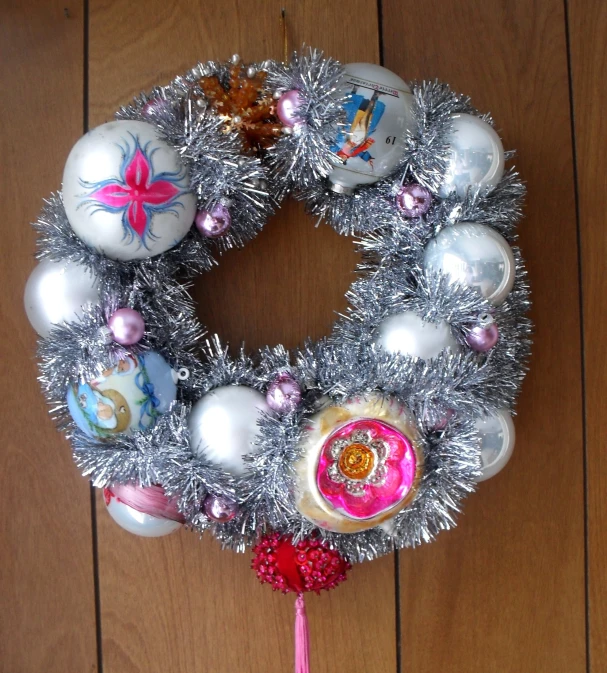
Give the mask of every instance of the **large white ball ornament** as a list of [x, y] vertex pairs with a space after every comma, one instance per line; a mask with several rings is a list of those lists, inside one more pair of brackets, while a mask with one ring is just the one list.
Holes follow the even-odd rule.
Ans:
[[501, 139], [491, 125], [476, 116], [468, 114], [456, 114], [452, 116], [453, 128], [448, 140], [450, 152], [448, 169], [444, 181], [439, 190], [439, 195], [444, 198], [453, 193], [463, 198], [469, 189], [477, 189], [489, 191], [497, 185], [504, 172], [504, 151]]
[[190, 435], [190, 445], [194, 454], [220, 466], [235, 476], [242, 476], [245, 471], [245, 463], [243, 457], [258, 450], [255, 442], [260, 435], [259, 421], [262, 413], [273, 414], [264, 395], [248, 386], [229, 385], [214, 389], [202, 397], [193, 407], [189, 417], [188, 424]]
[[344, 89], [349, 95], [344, 107], [346, 114], [346, 128], [340, 132], [331, 149], [343, 163], [332, 171], [329, 177], [333, 190], [342, 193], [351, 193], [355, 187], [376, 182], [390, 173], [398, 164], [403, 154], [406, 131], [412, 128], [413, 122], [411, 111], [412, 95], [409, 86], [396, 74], [381, 66], [367, 63], [353, 63], [345, 66]]
[[454, 352], [459, 352], [460, 344], [454, 339], [450, 325], [444, 321], [437, 323], [426, 322], [413, 311], [406, 311], [388, 317], [382, 320], [374, 332], [373, 337], [373, 342], [389, 353], [394, 354], [398, 353], [427, 360], [434, 358], [444, 349], [449, 348]]
[[508, 243], [497, 231], [486, 225], [468, 222], [463, 222], [445, 228], [427, 245], [424, 255], [424, 265], [427, 270], [441, 272], [450, 278], [451, 282], [458, 283], [478, 289], [483, 297], [494, 305], [500, 305], [511, 291], [515, 280], [515, 262], [512, 251]]
[[506, 409], [500, 409], [494, 414], [478, 418], [475, 423], [480, 440], [481, 456], [481, 476], [477, 478], [478, 483], [494, 476], [504, 468], [510, 459], [513, 452], [515, 441], [515, 430], [511, 415]]
[[30, 275], [25, 287], [24, 296], [24, 304], [27, 316], [32, 326], [41, 337], [47, 338], [53, 326], [64, 322], [77, 320], [82, 314], [82, 309], [99, 303], [99, 291], [96, 276], [83, 266], [72, 262], [56, 262], [45, 259], [36, 266]]
[[190, 188], [189, 175], [177, 152], [160, 138], [154, 126], [145, 122], [124, 120], [106, 123], [90, 131], [74, 145], [66, 162], [63, 178], [63, 200], [68, 220], [77, 236], [87, 245], [112, 259], [123, 260], [143, 259], [162, 253], [178, 244], [188, 232], [194, 220], [196, 209], [196, 199]]

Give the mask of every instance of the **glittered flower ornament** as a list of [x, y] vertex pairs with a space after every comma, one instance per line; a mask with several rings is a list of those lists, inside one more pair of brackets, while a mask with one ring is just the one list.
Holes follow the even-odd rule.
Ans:
[[408, 410], [391, 398], [374, 397], [352, 400], [343, 405], [327, 407], [311, 418], [302, 443], [303, 457], [298, 466], [298, 510], [320, 527], [338, 532], [357, 532], [377, 525], [393, 516], [410, 503], [415, 496], [423, 468], [423, 460], [417, 429]]
[[137, 136], [130, 134], [132, 142], [126, 140], [123, 149], [123, 160], [119, 170], [119, 176], [94, 183], [81, 180], [81, 185], [89, 190], [86, 194], [83, 204], [96, 210], [122, 214], [122, 220], [125, 238], [130, 242], [136, 234], [142, 245], [147, 248], [149, 239], [155, 239], [150, 227], [154, 213], [169, 212], [177, 212], [176, 209], [183, 206], [178, 197], [186, 191], [184, 180], [186, 176], [185, 170], [155, 174], [152, 158], [155, 150], [150, 148], [149, 142], [142, 146]]

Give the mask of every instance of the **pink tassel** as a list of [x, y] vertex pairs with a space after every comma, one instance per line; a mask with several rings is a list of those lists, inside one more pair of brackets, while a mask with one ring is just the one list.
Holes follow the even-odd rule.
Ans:
[[295, 608], [296, 613], [295, 626], [295, 673], [310, 673], [309, 656], [309, 628], [304, 599], [303, 593], [300, 593], [296, 599]]

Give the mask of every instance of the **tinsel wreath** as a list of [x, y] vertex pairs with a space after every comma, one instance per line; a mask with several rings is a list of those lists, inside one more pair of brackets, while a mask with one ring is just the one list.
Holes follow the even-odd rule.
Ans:
[[[530, 347], [529, 290], [520, 251], [513, 247], [517, 280], [504, 303], [494, 307], [475, 290], [424, 268], [424, 248], [444, 229], [462, 221], [489, 225], [514, 244], [525, 189], [516, 171], [509, 169], [493, 190], [469, 189], [465, 194], [435, 198], [449, 165], [449, 141], [455, 114], [479, 115], [467, 99], [440, 82], [412, 83], [411, 128], [402, 134], [402, 158], [386, 177], [348, 193], [335, 193], [326, 179], [340, 162], [332, 148], [333, 139], [346, 125], [344, 109], [349, 93], [340, 87], [344, 66], [312, 49], [294, 55], [288, 63], [265, 61], [248, 67], [263, 102], [241, 114], [226, 113], [217, 100], [238, 100], [239, 60], [202, 63], [169, 84], [143, 94], [117, 112], [116, 119], [151, 123], [187, 166], [198, 211], [208, 211], [219, 204], [230, 211], [232, 225], [221, 237], [209, 238], [192, 229], [181, 242], [159, 256], [123, 261], [111, 259], [82, 241], [70, 225], [60, 193], [50, 196], [37, 223], [39, 259], [82, 264], [99, 278], [100, 304], [83, 310], [80, 319], [59, 324], [39, 342], [40, 380], [54, 417], [71, 438], [76, 463], [98, 488], [120, 484], [160, 485], [176, 504], [191, 530], [209, 530], [225, 546], [242, 552], [267, 532], [292, 537], [294, 543], [313, 538], [355, 563], [432, 540], [439, 531], [453, 527], [463, 498], [475, 489], [481, 463], [475, 420], [482, 414], [513, 407], [525, 372]], [[188, 293], [189, 279], [211, 268], [222, 251], [242, 246], [255, 237], [286, 194], [304, 201], [309, 214], [328, 223], [340, 234], [354, 235], [363, 258], [348, 296], [350, 309], [339, 318], [331, 335], [290, 352], [279, 345], [233, 356], [218, 336], [205, 336]], [[294, 465], [300, 460], [306, 423], [329, 400], [336, 404], [373, 395], [389, 397], [410, 410], [419, 429], [424, 469], [414, 500], [385, 526], [348, 534], [327, 531], [303, 516], [296, 506]], [[174, 369], [187, 368], [190, 377], [179, 384], [177, 400], [149, 429], [100, 441], [73, 425], [65, 400], [66, 387], [96, 376], [129, 354], [141, 354], [157, 351]], [[235, 383], [265, 393], [270, 381], [289, 375], [303, 392], [300, 405], [282, 414], [263, 413], [255, 449], [246, 459], [246, 474], [237, 476], [191, 450], [187, 419], [194, 404], [212, 390]], [[446, 350], [430, 360], [385, 352], [374, 340], [374, 330], [385, 317], [410, 310], [431, 324], [447, 321], [461, 350]], [[255, 130], [259, 115], [270, 115], [275, 94], [296, 89], [299, 97], [298, 123], [276, 135], [276, 118], [263, 120], [272, 126], [272, 143], [257, 151], [244, 152], [239, 132]], [[109, 339], [105, 325], [118, 306], [132, 308], [145, 317], [146, 333], [136, 345], [123, 346]], [[480, 313], [491, 313], [500, 330], [499, 342], [485, 354], [465, 347], [468, 330]], [[426, 215], [406, 218], [394, 199], [402, 185], [415, 182], [435, 196]], [[207, 516], [202, 505], [208, 494], [224, 496], [238, 504], [232, 520], [220, 523]], [[436, 426], [448, 410], [451, 420], [442, 428]]]

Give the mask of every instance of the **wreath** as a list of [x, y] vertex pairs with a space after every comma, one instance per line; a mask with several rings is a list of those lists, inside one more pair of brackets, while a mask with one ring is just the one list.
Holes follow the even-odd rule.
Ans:
[[[206, 62], [119, 109], [114, 120], [90, 131], [76, 143], [65, 164], [62, 191], [49, 197], [37, 222], [39, 262], [26, 285], [24, 305], [39, 336], [40, 382], [59, 428], [70, 436], [77, 465], [104, 493], [109, 514], [128, 531], [148, 536], [165, 535], [184, 525], [201, 533], [208, 529], [225, 546], [239, 551], [254, 546], [253, 567], [262, 581], [298, 595], [298, 620], [303, 616], [302, 592], [330, 588], [343, 579], [351, 564], [425, 542], [454, 525], [463, 498], [507, 463], [515, 441], [511, 412], [524, 375], [530, 345], [529, 296], [525, 268], [514, 242], [524, 190], [489, 116], [479, 114], [467, 99], [440, 82], [407, 83], [385, 68], [368, 63], [343, 65], [315, 50], [303, 50], [286, 63], [271, 61], [247, 65], [236, 55], [226, 62]], [[187, 289], [190, 279], [212, 267], [218, 254], [251, 241], [287, 194], [304, 201], [308, 212], [345, 235], [354, 235], [362, 256], [358, 276], [347, 294], [350, 306], [329, 336], [290, 352], [280, 345], [232, 356], [218, 336], [206, 338]]]

